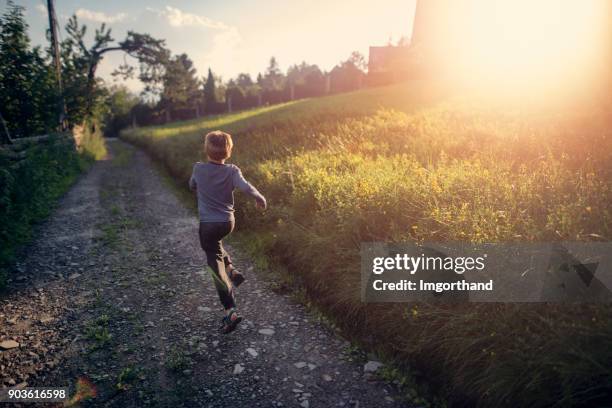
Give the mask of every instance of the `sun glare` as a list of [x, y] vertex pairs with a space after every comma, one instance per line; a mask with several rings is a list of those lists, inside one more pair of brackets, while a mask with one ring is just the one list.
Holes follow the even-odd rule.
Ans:
[[462, 35], [461, 44], [453, 42], [460, 50], [453, 54], [458, 57], [459, 75], [472, 83], [477, 82], [482, 86], [534, 87], [543, 86], [554, 87], [570, 85], [591, 77], [604, 61], [601, 57], [609, 45], [605, 41], [607, 6], [605, 0], [471, 0], [470, 7], [461, 13], [463, 21], [458, 22]]

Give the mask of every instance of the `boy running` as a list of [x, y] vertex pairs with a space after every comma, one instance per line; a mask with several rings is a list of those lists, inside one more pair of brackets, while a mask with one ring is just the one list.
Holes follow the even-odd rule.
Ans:
[[189, 183], [190, 189], [196, 191], [200, 221], [199, 228], [199, 236], [201, 247], [206, 252], [207, 263], [211, 270], [214, 283], [226, 313], [222, 321], [222, 326], [220, 330], [224, 333], [231, 333], [242, 320], [235, 308], [234, 288], [240, 285], [244, 280], [244, 276], [234, 267], [228, 254], [222, 246], [222, 239], [233, 231], [235, 223], [233, 190], [237, 189], [250, 195], [255, 199], [258, 208], [265, 209], [267, 205], [266, 200], [258, 190], [245, 180], [239, 168], [232, 164], [226, 164], [225, 160], [230, 158], [234, 142], [229, 134], [221, 131], [214, 131], [204, 135], [204, 151], [207, 162], [198, 162], [194, 164], [192, 173]]

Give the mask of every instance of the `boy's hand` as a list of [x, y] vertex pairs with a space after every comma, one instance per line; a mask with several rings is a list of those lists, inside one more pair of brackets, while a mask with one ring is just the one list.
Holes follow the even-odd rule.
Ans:
[[267, 207], [267, 203], [265, 199], [265, 198], [262, 197], [261, 199], [256, 199], [256, 206], [258, 209], [265, 210]]

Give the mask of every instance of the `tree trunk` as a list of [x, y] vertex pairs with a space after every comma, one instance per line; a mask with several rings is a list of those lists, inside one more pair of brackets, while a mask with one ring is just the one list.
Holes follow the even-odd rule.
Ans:
[[89, 67], [88, 71], [86, 92], [87, 92], [86, 108], [86, 112], [87, 116], [91, 116], [92, 111], [93, 107], [93, 101], [95, 81], [95, 74], [99, 63], [102, 57], [106, 52], [122, 50], [124, 49], [120, 46], [115, 47], [110, 47], [99, 50], [91, 55]]
[[91, 116], [93, 107], [93, 103], [95, 79], [95, 75], [100, 58], [98, 54], [96, 54], [91, 57], [88, 73], [86, 90], [87, 94], [86, 113], [87, 117]]

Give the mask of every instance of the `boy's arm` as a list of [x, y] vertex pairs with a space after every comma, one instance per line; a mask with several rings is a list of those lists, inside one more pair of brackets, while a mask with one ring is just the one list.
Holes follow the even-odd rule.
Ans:
[[189, 181], [189, 186], [190, 190], [194, 191], [197, 190], [197, 184], [195, 178], [195, 170], [197, 163], [195, 164], [193, 168], [192, 174]]
[[243, 177], [241, 170], [237, 167], [235, 167], [235, 171], [233, 175], [233, 183], [235, 187], [241, 191], [250, 195], [254, 198], [259, 206], [265, 209], [267, 205], [265, 197], [252, 185]]

